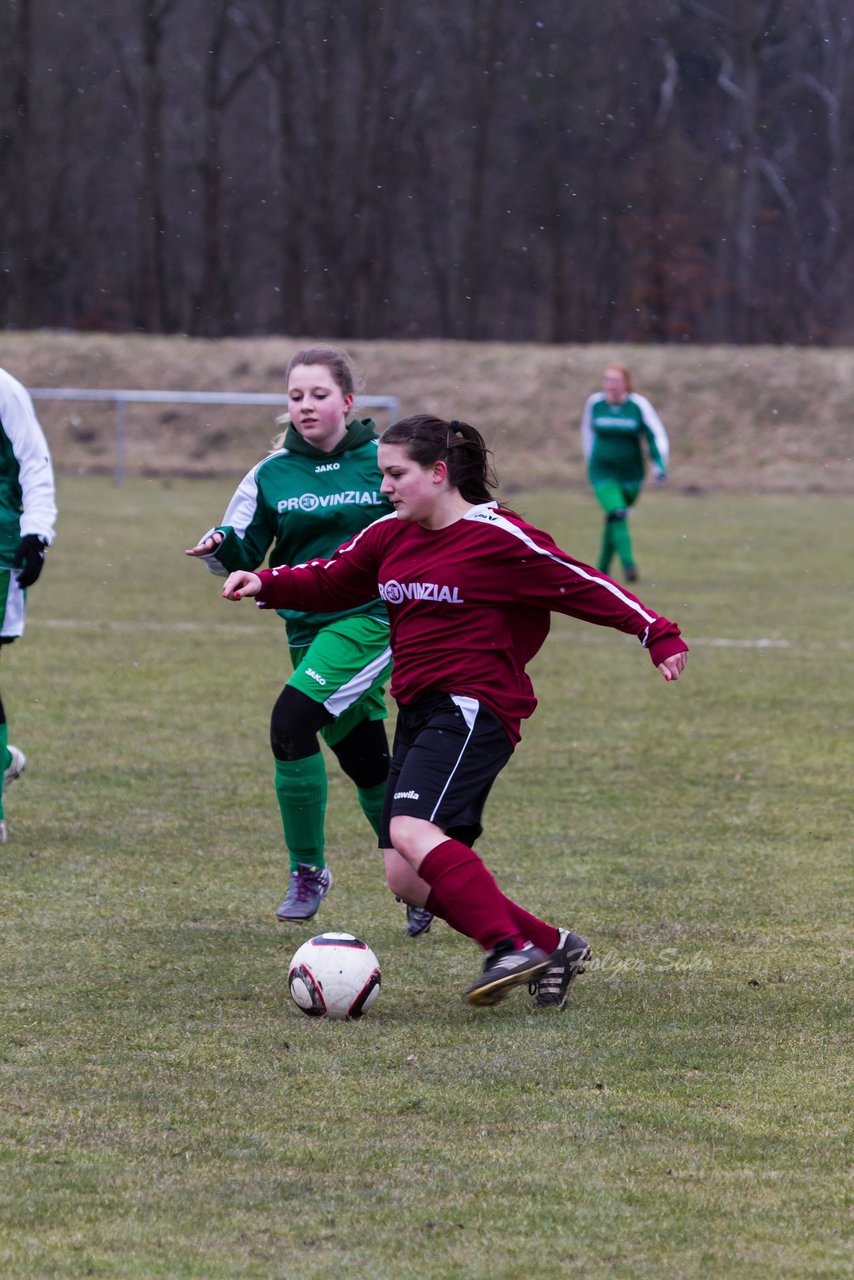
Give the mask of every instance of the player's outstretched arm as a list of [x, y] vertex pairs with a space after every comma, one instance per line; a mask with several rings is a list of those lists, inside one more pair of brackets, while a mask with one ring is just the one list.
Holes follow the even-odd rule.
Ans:
[[223, 587], [222, 594], [225, 599], [237, 601], [247, 596], [252, 597], [256, 596], [260, 593], [262, 585], [261, 580], [257, 574], [248, 571], [238, 570], [229, 575]]
[[220, 546], [223, 540], [222, 532], [216, 531], [214, 533], [204, 538], [195, 546], [185, 550], [185, 554], [192, 557], [202, 557], [210, 555]]
[[685, 650], [669, 657], [658, 665], [658, 669], [661, 673], [666, 681], [678, 680], [687, 662], [688, 654]]

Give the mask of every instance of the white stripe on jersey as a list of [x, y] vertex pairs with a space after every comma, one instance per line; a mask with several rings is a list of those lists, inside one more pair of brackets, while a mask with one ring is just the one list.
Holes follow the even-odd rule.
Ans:
[[[375, 525], [385, 521], [398, 518], [396, 512], [391, 512], [379, 518], [371, 524], [362, 529], [352, 538], [350, 542], [341, 546], [338, 550], [344, 552], [351, 550], [358, 542], [365, 533]], [[272, 568], [271, 572], [274, 576], [278, 574], [278, 568], [296, 569], [305, 567], [309, 565], [328, 565], [333, 557], [323, 558], [317, 557], [310, 561], [290, 566], [279, 566]]]
[[349, 543], [342, 545], [339, 550], [343, 552], [351, 550], [368, 530], [373, 528], [377, 525], [386, 521], [399, 519], [396, 512], [393, 511], [379, 518], [358, 532]]
[[258, 489], [257, 472], [273, 458], [284, 456], [288, 451], [282, 448], [270, 454], [259, 462], [242, 480], [229, 503], [221, 522], [221, 526], [231, 526], [239, 538], [243, 539], [249, 525], [257, 510], [258, 502]]
[[654, 438], [661, 460], [662, 466], [666, 468], [669, 460], [669, 439], [665, 428], [658, 414], [648, 399], [638, 393], [631, 393], [629, 399], [640, 408], [643, 420]]
[[[463, 518], [467, 520], [480, 521], [500, 529], [514, 537], [531, 550], [561, 565], [578, 576], [607, 590], [625, 605], [639, 613], [649, 627], [655, 620], [655, 616], [648, 613], [636, 601], [625, 594], [615, 582], [589, 571], [582, 566], [560, 557], [540, 546], [515, 524], [500, 514], [496, 503], [488, 503], [472, 508]], [[643, 642], [645, 647], [646, 635]]]

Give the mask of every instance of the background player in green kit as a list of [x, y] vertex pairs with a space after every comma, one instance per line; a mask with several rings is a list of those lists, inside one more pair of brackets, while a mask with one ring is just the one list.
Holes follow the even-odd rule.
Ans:
[[[357, 788], [359, 802], [374, 831], [378, 832], [389, 762], [384, 686], [391, 669], [388, 615], [381, 601], [377, 599], [335, 614], [282, 609], [294, 671], [272, 710], [270, 736], [275, 763], [275, 783], [291, 871], [287, 892], [276, 914], [280, 921], [311, 920], [333, 881], [323, 853], [327, 774], [317, 734], [321, 735]], [[343, 351], [318, 345], [295, 353], [287, 369], [289, 416], [279, 447], [246, 475], [228, 505], [222, 524], [209, 531], [187, 555], [203, 558], [213, 573], [258, 569], [272, 543], [269, 566], [292, 565], [330, 556], [343, 542], [392, 509], [380, 492], [381, 477], [377, 463], [377, 439], [372, 420], [347, 421], [356, 390], [353, 366]], [[414, 936], [428, 929], [433, 915], [417, 907], [407, 907], [407, 932]]]
[[[11, 643], [24, 633], [26, 591], [37, 581], [43, 566], [45, 550], [53, 541], [56, 516], [54, 476], [48, 446], [30, 397], [23, 385], [4, 370], [0, 369], [0, 647]], [[5, 707], [0, 699], [0, 843], [7, 843], [7, 832], [3, 804], [3, 789], [21, 775], [27, 759], [19, 748], [9, 745]]]
[[668, 435], [650, 400], [633, 391], [631, 375], [625, 365], [613, 364], [604, 369], [603, 390], [590, 396], [585, 405], [581, 425], [581, 443], [593, 492], [605, 513], [602, 544], [597, 567], [607, 573], [614, 554], [619, 558], [627, 581], [634, 582], [638, 577], [627, 520], [629, 509], [639, 496], [645, 476], [645, 460], [641, 440], [646, 442], [653, 470], [659, 482], [666, 480], [669, 451]]

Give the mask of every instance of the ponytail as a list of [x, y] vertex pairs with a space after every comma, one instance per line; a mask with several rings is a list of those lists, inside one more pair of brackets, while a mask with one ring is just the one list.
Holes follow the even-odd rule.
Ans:
[[470, 424], [455, 419], [449, 422], [430, 415], [423, 414], [402, 419], [388, 427], [380, 437], [380, 444], [399, 445], [403, 447], [408, 457], [422, 467], [427, 468], [439, 461], [446, 462], [449, 483], [466, 501], [476, 505], [494, 500], [492, 490], [497, 482], [491, 462], [492, 456], [479, 432]]

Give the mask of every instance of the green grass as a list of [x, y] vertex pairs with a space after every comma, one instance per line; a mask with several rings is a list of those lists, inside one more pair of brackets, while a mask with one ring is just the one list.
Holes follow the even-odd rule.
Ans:
[[[13, 733], [31, 765], [7, 799], [11, 841], [0, 853], [3, 891], [2, 1128], [0, 1273], [5, 1277], [160, 1277], [217, 1280], [351, 1276], [492, 1280], [622, 1277], [838, 1277], [852, 1274], [844, 1234], [847, 986], [854, 605], [850, 593], [852, 503], [848, 498], [644, 495], [634, 523], [644, 600], [678, 620], [694, 648], [684, 681], [666, 687], [633, 640], [559, 618], [533, 672], [541, 704], [490, 802], [482, 851], [509, 893], [591, 938], [596, 956], [564, 1015], [534, 1014], [518, 993], [493, 1010], [470, 1010], [458, 997], [479, 963], [474, 946], [443, 926], [408, 941], [350, 789], [332, 764], [328, 844], [337, 884], [312, 926], [284, 930], [271, 919], [286, 878], [267, 747], [267, 717], [287, 664], [277, 620], [219, 600], [215, 581], [179, 553], [220, 513], [231, 484], [136, 482], [121, 491], [93, 478], [62, 481], [59, 541], [31, 598], [28, 636], [3, 653], [1, 687]], [[286, 995], [286, 962], [305, 936], [336, 926], [364, 934], [384, 966], [379, 1005], [361, 1024], [324, 1024], [302, 1017]], [[595, 556], [599, 517], [589, 497], [550, 492], [514, 500], [585, 560]]]

